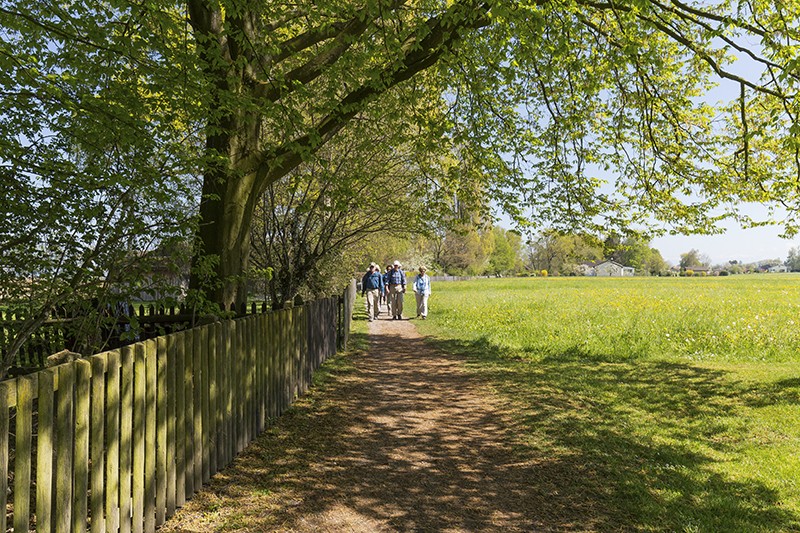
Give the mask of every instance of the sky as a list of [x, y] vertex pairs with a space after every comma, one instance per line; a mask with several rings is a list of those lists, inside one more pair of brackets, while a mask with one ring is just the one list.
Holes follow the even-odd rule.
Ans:
[[785, 262], [790, 248], [800, 246], [800, 239], [796, 238], [789, 240], [778, 237], [782, 230], [780, 226], [764, 227], [744, 229], [735, 226], [728, 229], [726, 233], [718, 235], [706, 236], [697, 235], [691, 236], [668, 236], [656, 238], [651, 241], [651, 247], [658, 249], [664, 259], [674, 265], [680, 264], [680, 255], [694, 249], [710, 258], [713, 265], [727, 263], [732, 260], [748, 263], [769, 259], [779, 259]]

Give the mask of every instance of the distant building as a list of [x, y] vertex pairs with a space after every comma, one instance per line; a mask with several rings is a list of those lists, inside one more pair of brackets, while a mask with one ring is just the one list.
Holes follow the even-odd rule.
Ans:
[[594, 274], [588, 274], [600, 277], [621, 277], [634, 276], [636, 270], [632, 267], [627, 267], [614, 261], [604, 261], [594, 266]]
[[787, 266], [783, 265], [776, 265], [769, 268], [768, 271], [772, 273], [778, 273], [787, 272], [789, 271]]
[[685, 268], [688, 272], [690, 270], [696, 275], [702, 276], [705, 275], [712, 275], [714, 270], [710, 267], [699, 265], [694, 266]]
[[586, 262], [580, 264], [576, 266], [576, 274], [583, 276], [595, 276], [595, 270], [596, 262]]

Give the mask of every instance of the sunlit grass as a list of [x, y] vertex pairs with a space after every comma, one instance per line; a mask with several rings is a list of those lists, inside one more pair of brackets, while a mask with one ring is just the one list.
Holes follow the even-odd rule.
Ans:
[[560, 480], [560, 499], [576, 492], [598, 511], [593, 528], [657, 531], [800, 531], [800, 323], [800, 275], [766, 275], [721, 278], [623, 279], [551, 278], [473, 281], [435, 284], [429, 320], [416, 325], [443, 348], [468, 355], [471, 367], [509, 400], [523, 429], [514, 436], [523, 452], [568, 465], [575, 474]]
[[437, 322], [444, 329], [458, 329], [464, 338], [483, 338], [532, 359], [541, 359], [555, 354], [576, 353], [585, 358], [599, 357], [605, 360], [660, 359], [703, 361], [800, 361], [800, 276], [738, 276], [715, 278], [550, 278], [491, 280], [438, 284], [430, 303]]

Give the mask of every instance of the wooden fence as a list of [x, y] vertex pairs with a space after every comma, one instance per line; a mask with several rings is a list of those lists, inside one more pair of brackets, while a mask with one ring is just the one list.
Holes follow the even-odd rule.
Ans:
[[353, 284], [342, 298], [337, 297], [311, 302], [299, 307], [219, 322], [138, 343], [0, 383], [0, 503], [7, 513], [0, 513], [0, 533], [12, 527], [14, 532], [152, 532], [263, 430], [309, 387], [313, 371], [337, 349], [349, 323], [355, 293]]

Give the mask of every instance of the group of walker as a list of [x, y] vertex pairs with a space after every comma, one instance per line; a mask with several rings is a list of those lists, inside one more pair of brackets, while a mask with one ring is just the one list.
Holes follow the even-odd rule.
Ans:
[[[380, 266], [372, 262], [362, 279], [362, 296], [366, 296], [366, 307], [368, 319], [370, 322], [379, 318], [382, 301], [386, 302], [388, 313], [395, 320], [402, 320], [403, 314], [403, 301], [406, 290], [406, 274], [402, 269], [399, 260], [390, 265], [387, 265], [385, 273], [381, 274]], [[428, 299], [431, 293], [431, 282], [424, 266], [420, 266], [412, 284], [412, 288], [416, 298], [418, 318], [426, 319], [428, 312]]]

